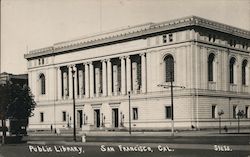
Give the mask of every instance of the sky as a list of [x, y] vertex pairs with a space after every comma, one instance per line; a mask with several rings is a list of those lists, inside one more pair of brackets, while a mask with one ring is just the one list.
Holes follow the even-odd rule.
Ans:
[[94, 34], [118, 28], [151, 22], [161, 22], [177, 18], [193, 15], [199, 16], [205, 18], [237, 27], [250, 31], [250, 0], [2, 0], [1, 5], [1, 72], [7, 72], [17, 74], [27, 73], [27, 62], [24, 58], [24, 54], [31, 50], [51, 46], [55, 43], [78, 38], [87, 35]]

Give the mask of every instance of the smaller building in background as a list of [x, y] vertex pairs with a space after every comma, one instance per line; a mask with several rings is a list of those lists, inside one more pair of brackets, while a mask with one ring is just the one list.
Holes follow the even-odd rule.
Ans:
[[17, 75], [9, 73], [3, 72], [4, 73], [0, 73], [0, 84], [6, 84], [7, 81], [9, 81], [14, 84], [19, 84], [23, 86], [24, 85], [28, 85], [28, 74], [17, 74]]

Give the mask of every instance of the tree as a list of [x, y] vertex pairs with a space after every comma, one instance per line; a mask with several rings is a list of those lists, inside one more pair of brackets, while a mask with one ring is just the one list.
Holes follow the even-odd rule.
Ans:
[[0, 117], [2, 121], [3, 134], [2, 139], [3, 137], [2, 143], [4, 143], [5, 142], [6, 130], [4, 129], [6, 125], [5, 124], [5, 120], [8, 119], [17, 119], [15, 120], [27, 119], [34, 114], [31, 113], [34, 109], [36, 105], [35, 100], [34, 102], [33, 96], [28, 86], [27, 85], [21, 86], [18, 84], [12, 84], [8, 82], [5, 84], [0, 85], [0, 111], [1, 117]]
[[243, 110], [239, 110], [237, 114], [238, 120], [238, 134], [240, 131], [240, 119], [244, 117], [244, 115], [245, 115]]

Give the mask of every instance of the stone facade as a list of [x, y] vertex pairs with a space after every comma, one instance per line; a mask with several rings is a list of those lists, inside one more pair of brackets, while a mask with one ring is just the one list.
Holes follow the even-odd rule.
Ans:
[[[56, 128], [67, 128], [73, 125], [73, 110], [72, 99], [74, 91], [76, 97], [76, 119], [77, 127], [80, 128], [88, 126], [93, 129], [108, 128], [108, 129], [127, 128], [129, 124], [128, 92], [131, 91], [131, 116], [133, 129], [170, 129], [171, 123], [168, 110], [171, 105], [170, 89], [158, 86], [171, 84], [167, 81], [169, 66], [168, 62], [173, 58], [173, 63], [172, 67], [174, 72], [173, 78], [174, 92], [174, 114], [175, 128], [191, 128], [191, 125], [198, 128], [218, 126], [218, 112], [223, 110], [222, 120], [224, 125], [231, 127], [236, 126], [237, 120], [235, 114], [242, 109], [246, 114], [241, 123], [243, 125], [249, 124], [250, 119], [250, 76], [249, 72], [250, 68], [250, 32], [195, 16], [191, 16], [161, 23], [151, 23], [114, 31], [66, 42], [57, 43], [50, 47], [34, 50], [24, 56], [28, 62], [29, 85], [35, 97], [37, 104], [34, 116], [30, 118], [30, 129], [48, 128], [52, 125]], [[72, 78], [72, 68], [76, 72]], [[72, 87], [74, 78], [75, 92]]]

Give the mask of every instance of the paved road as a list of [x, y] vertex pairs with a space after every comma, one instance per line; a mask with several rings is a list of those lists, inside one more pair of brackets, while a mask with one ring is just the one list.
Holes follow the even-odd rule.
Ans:
[[[193, 144], [225, 144], [244, 145], [249, 145], [250, 143], [250, 137], [249, 135], [241, 136], [193, 136], [177, 136], [173, 137], [169, 136], [102, 136], [98, 135], [100, 136], [87, 136], [86, 138], [87, 142], [115, 142], [136, 143], [172, 143]], [[31, 141], [72, 141], [72, 136], [28, 136], [30, 137], [25, 137], [26, 140]], [[79, 142], [81, 139], [79, 136], [77, 139]]]
[[[250, 150], [234, 150], [222, 152], [211, 149], [186, 149], [170, 148], [172, 147], [167, 148], [166, 145], [162, 145], [161, 149], [159, 149], [153, 145], [149, 146], [151, 150], [145, 148], [146, 152], [126, 152], [124, 148], [120, 152], [119, 145], [114, 144], [112, 146], [108, 145], [102, 146], [102, 144], [86, 145], [69, 145], [65, 144], [59, 145], [38, 145], [32, 144], [10, 145], [0, 146], [0, 157], [58, 157], [78, 157], [82, 156], [91, 157], [99, 157], [97, 156], [106, 157], [118, 157], [116, 156], [123, 157], [141, 157], [139, 156], [147, 157], [151, 157], [155, 156], [160, 157], [184, 157], [182, 156], [189, 157], [214, 157], [219, 156], [224, 157], [246, 157], [250, 156]], [[74, 149], [68, 149], [72, 152], [64, 152], [62, 147], [66, 148], [71, 147], [75, 148], [76, 147], [81, 147], [84, 151], [84, 153], [79, 154], [79, 151], [73, 152]], [[35, 152], [35, 150], [38, 151], [39, 149], [43, 149], [43, 152]], [[165, 151], [159, 151], [165, 148]], [[144, 146], [143, 144], [138, 146]], [[128, 144], [123, 146], [129, 146]], [[169, 151], [173, 149], [175, 151]], [[109, 148], [110, 152], [107, 151]], [[131, 146], [134, 147], [134, 145]]]

